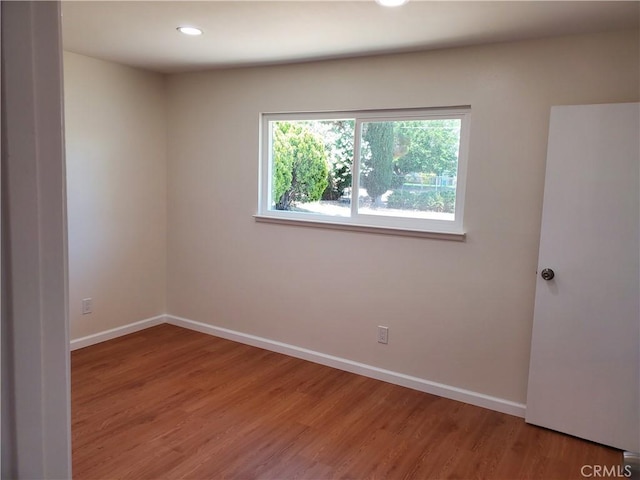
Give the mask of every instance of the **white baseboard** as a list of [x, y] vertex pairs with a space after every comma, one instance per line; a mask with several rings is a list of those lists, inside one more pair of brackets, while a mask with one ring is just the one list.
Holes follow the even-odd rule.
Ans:
[[166, 323], [275, 352], [394, 384], [431, 394], [485, 408], [495, 411], [525, 418], [526, 405], [495, 397], [407, 375], [292, 345], [268, 339], [171, 315], [160, 315], [70, 341], [70, 350], [75, 350], [139, 331], [150, 327]]
[[470, 404], [499, 412], [525, 418], [526, 405], [495, 397], [387, 370], [284, 343], [179, 317], [168, 315], [165, 317], [166, 323], [272, 351], [368, 377], [450, 399]]
[[109, 340], [132, 333], [154, 326], [166, 323], [166, 315], [160, 315], [122, 326], [101, 332], [76, 339], [70, 341], [70, 348], [72, 351]]

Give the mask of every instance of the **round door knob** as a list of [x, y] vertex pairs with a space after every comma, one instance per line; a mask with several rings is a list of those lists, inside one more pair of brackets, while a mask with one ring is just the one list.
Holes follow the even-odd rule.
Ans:
[[555, 275], [554, 271], [553, 270], [549, 268], [546, 268], [541, 271], [541, 276], [544, 280], [549, 281], [553, 279]]

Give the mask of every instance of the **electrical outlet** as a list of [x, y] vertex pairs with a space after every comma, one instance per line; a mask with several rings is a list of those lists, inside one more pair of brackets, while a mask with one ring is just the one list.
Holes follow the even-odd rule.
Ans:
[[88, 314], [92, 313], [92, 298], [84, 298], [86, 299], [82, 299], [82, 314]]
[[378, 343], [385, 344], [389, 343], [388, 342], [388, 327], [384, 326], [378, 326]]

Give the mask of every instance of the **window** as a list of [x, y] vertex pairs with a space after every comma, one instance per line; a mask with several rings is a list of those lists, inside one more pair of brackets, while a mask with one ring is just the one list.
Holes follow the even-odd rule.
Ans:
[[465, 108], [317, 113], [267, 114], [262, 115], [262, 133], [259, 209], [256, 218], [263, 221], [298, 222], [320, 226], [363, 229], [383, 229], [395, 232], [428, 233], [463, 236], [463, 209], [470, 108]]

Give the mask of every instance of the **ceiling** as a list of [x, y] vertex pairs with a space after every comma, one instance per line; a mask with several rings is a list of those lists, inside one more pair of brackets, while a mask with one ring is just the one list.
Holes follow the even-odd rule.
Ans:
[[[180, 72], [228, 67], [283, 63], [439, 48], [613, 30], [639, 28], [640, 1], [494, 1], [427, 1], [413, 0], [399, 8], [381, 7], [372, 0], [345, 1], [337, 0], [309, 1], [235, 1], [63, 1], [63, 43], [65, 50], [164, 73]], [[203, 28], [204, 34], [198, 37], [189, 37], [176, 32], [176, 26], [189, 24]]]

